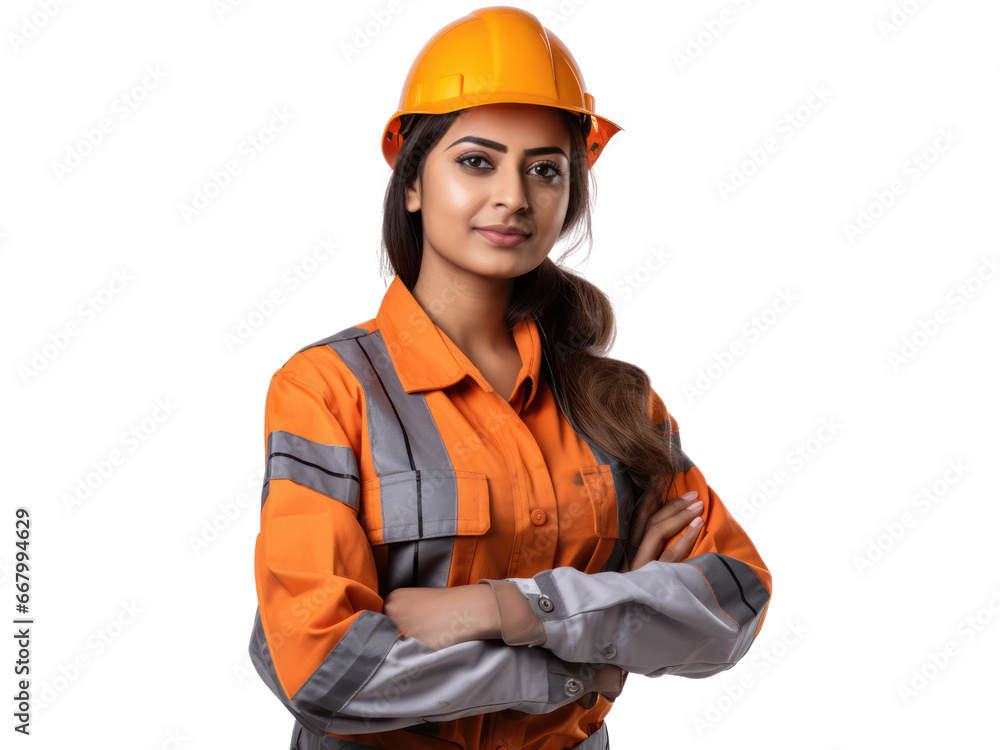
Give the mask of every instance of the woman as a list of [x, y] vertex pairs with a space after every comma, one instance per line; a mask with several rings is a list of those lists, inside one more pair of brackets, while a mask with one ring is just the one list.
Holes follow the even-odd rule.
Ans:
[[561, 41], [524, 10], [484, 8], [439, 30], [417, 56], [381, 145], [393, 173], [385, 200], [383, 234], [392, 280], [375, 317], [298, 351], [271, 378], [265, 414], [266, 468], [255, 567], [259, 604], [249, 651], [263, 680], [296, 718], [291, 748], [607, 748], [606, 716], [628, 673], [705, 677], [729, 668], [745, 655], [764, 620], [772, 578], [749, 538], [681, 449], [677, 425], [640, 367], [603, 356], [614, 336], [612, 308], [602, 291], [547, 258], [556, 241], [582, 226], [589, 235], [589, 170], [619, 127], [597, 115], [576, 63]]

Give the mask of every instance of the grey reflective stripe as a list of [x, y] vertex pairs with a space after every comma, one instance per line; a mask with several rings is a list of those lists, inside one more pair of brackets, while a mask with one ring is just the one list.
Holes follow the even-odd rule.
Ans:
[[330, 717], [338, 713], [357, 691], [359, 686], [367, 681], [382, 662], [400, 633], [388, 617], [370, 610], [362, 610], [351, 626], [320, 666], [289, 700], [278, 679], [264, 631], [258, 605], [249, 648], [251, 660], [261, 679], [303, 726], [318, 735], [325, 735], [329, 731]]
[[446, 588], [453, 556], [454, 542], [452, 537], [445, 536], [390, 544], [386, 572], [386, 593], [398, 588], [412, 586]]
[[285, 431], [275, 430], [268, 434], [267, 459], [262, 495], [262, 508], [269, 490], [269, 482], [273, 479], [288, 479], [342, 502], [357, 511], [359, 502], [360, 482], [356, 456], [352, 448], [345, 446], [322, 444]]
[[387, 616], [370, 610], [362, 610], [335, 647], [294, 696], [294, 700], [301, 709], [317, 715], [335, 714], [340, 712], [357, 691], [380, 666], [401, 632]]
[[[385, 543], [408, 542], [391, 548], [384, 591], [391, 591], [401, 586], [446, 587], [450, 571], [458, 506], [458, 494], [453, 465], [423, 392], [407, 393], [400, 382], [380, 331], [328, 344], [355, 375], [364, 389], [369, 442], [374, 470], [380, 481], [381, 508]], [[400, 531], [408, 527], [401, 519], [416, 519], [421, 537], [418, 541]], [[394, 482], [390, 476], [395, 474], [402, 475]], [[434, 482], [422, 481], [434, 477]]]
[[306, 716], [289, 700], [280, 684], [273, 662], [263, 628], [260, 609], [258, 605], [249, 645], [249, 653], [253, 664], [259, 676], [267, 686], [296, 718], [296, 720], [316, 733], [325, 733], [326, 720], [321, 717]]
[[349, 327], [337, 333], [301, 348], [298, 353], [317, 346], [326, 345], [336, 341], [365, 335], [369, 333], [366, 329], [359, 327]]
[[743, 627], [761, 613], [769, 598], [769, 594], [755, 573], [746, 563], [723, 554], [712, 552], [684, 560], [682, 564], [691, 565], [702, 572], [712, 589], [721, 609], [729, 615]]

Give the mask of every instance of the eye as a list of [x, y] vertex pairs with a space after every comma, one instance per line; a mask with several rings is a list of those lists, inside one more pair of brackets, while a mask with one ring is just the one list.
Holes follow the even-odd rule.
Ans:
[[536, 172], [536, 176], [544, 177], [550, 179], [554, 179], [562, 176], [566, 173], [558, 167], [560, 166], [557, 163], [550, 161], [545, 161], [536, 164], [531, 167], [532, 170], [539, 169], [551, 169], [555, 174], [540, 174]]
[[[552, 161], [545, 161], [536, 163], [529, 168], [529, 172], [534, 176], [541, 177], [548, 181], [553, 181], [565, 175], [565, 171], [560, 169], [558, 164]], [[486, 155], [481, 153], [473, 152], [467, 152], [456, 158], [455, 162], [466, 166], [475, 171], [487, 171], [481, 165], [483, 164], [488, 165], [489, 170], [493, 168]], [[551, 170], [551, 173], [547, 174], [534, 171], [539, 169], [544, 170]]]
[[457, 163], [467, 166], [477, 171], [483, 171], [479, 166], [475, 166], [471, 164], [465, 164], [465, 162], [475, 161], [488, 164], [489, 163], [485, 155], [477, 153], [467, 153], [460, 156], [456, 159]]

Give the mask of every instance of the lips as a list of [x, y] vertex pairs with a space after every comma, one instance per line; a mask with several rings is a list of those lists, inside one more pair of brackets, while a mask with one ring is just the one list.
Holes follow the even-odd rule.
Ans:
[[515, 226], [501, 225], [488, 225], [490, 226], [477, 227], [477, 229], [498, 234], [511, 235], [519, 235], [528, 236], [527, 232]]
[[505, 233], [500, 231], [496, 231], [491, 227], [485, 228], [475, 228], [478, 233], [494, 245], [502, 247], [511, 247], [519, 244], [527, 240], [530, 235], [518, 233]]

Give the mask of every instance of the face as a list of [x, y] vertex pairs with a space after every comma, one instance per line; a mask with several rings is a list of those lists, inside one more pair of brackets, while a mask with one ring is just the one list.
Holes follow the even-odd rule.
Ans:
[[[407, 211], [421, 211], [423, 230], [423, 266], [428, 263], [449, 264], [470, 273], [491, 278], [514, 278], [535, 269], [548, 256], [561, 231], [569, 203], [570, 136], [557, 110], [542, 106], [519, 104], [490, 104], [463, 110], [426, 158], [422, 175], [407, 192]], [[518, 238], [492, 232], [487, 228], [500, 226], [526, 234]]]

